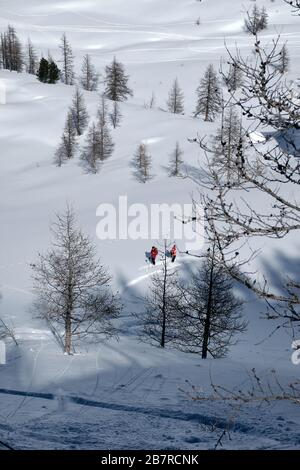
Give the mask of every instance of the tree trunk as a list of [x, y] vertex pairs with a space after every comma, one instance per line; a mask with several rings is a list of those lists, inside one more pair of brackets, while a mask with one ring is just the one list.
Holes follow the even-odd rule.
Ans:
[[164, 348], [165, 346], [166, 326], [166, 292], [167, 272], [167, 266], [166, 247], [166, 241], [165, 244], [164, 263], [164, 276], [163, 293], [163, 297], [162, 302], [163, 300], [162, 309], [162, 328], [161, 343], [161, 347]]
[[71, 312], [67, 312], [67, 314], [65, 320], [65, 337], [64, 352], [68, 354], [69, 355], [71, 354], [72, 344], [72, 340], [71, 321]]
[[[68, 247], [69, 252], [68, 269], [68, 285], [67, 302], [66, 306], [65, 327], [65, 352], [69, 355], [71, 354], [72, 344], [72, 323], [73, 299], [73, 295], [72, 280], [73, 274], [72, 272], [71, 253], [70, 243]], [[68, 237], [70, 240], [69, 231], [70, 227], [68, 227]]]
[[202, 359], [207, 359], [210, 330], [211, 322], [212, 297], [213, 285], [214, 261], [215, 247], [213, 247], [213, 250], [211, 262], [210, 276], [209, 283], [209, 288], [207, 306], [207, 310], [206, 315], [203, 335], [202, 352]]

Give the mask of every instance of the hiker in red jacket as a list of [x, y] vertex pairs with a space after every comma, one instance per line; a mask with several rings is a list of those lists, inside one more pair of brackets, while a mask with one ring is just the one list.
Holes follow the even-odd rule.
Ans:
[[154, 266], [156, 263], [156, 258], [158, 254], [158, 250], [154, 245], [151, 250], [150, 256], [150, 260]]
[[171, 259], [172, 263], [175, 262], [177, 254], [177, 248], [175, 244], [174, 244], [170, 252], [171, 256]]

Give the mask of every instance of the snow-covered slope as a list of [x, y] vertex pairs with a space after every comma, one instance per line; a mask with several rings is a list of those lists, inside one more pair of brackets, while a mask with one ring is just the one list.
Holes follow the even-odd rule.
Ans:
[[[208, 448], [214, 446], [216, 435], [203, 426], [216, 421], [218, 430], [225, 429], [233, 412], [222, 404], [192, 402], [179, 388], [188, 388], [187, 380], [208, 392], [211, 373], [215, 382], [230, 387], [247, 386], [248, 372], [254, 366], [265, 376], [274, 367], [285, 382], [299, 376], [299, 369], [291, 363], [291, 338], [282, 331], [268, 339], [272, 325], [260, 318], [263, 305], [248, 295], [245, 313], [249, 321], [249, 329], [227, 359], [201, 361], [198, 357], [171, 350], [162, 351], [138, 342], [136, 321], [130, 314], [140, 308], [137, 297], [147, 289], [150, 272], [145, 266], [145, 251], [151, 247], [152, 240], [100, 241], [96, 239], [97, 208], [100, 203], [117, 204], [119, 195], [127, 195], [129, 203], [188, 203], [197, 190], [190, 180], [170, 179], [164, 169], [177, 140], [184, 151], [185, 163], [196, 168], [203, 155], [186, 139], [212, 133], [218, 123], [206, 123], [192, 118], [197, 84], [210, 61], [218, 68], [221, 56], [225, 57], [224, 39], [229, 47], [238, 44], [245, 54], [251, 54], [251, 38], [243, 32], [243, 18], [252, 1], [225, 0], [217, 5], [211, 0], [142, 0], [40, 1], [2, 0], [0, 8], [0, 30], [13, 23], [24, 43], [30, 37], [39, 51], [59, 59], [59, 40], [65, 31], [73, 47], [78, 72], [83, 55], [89, 52], [99, 71], [116, 55], [126, 66], [135, 96], [122, 105], [123, 125], [112, 133], [116, 143], [115, 152], [97, 175], [84, 174], [77, 158], [60, 168], [53, 166], [53, 159], [74, 89], [60, 84], [55, 86], [41, 84], [33, 76], [0, 71], [0, 78], [7, 91], [7, 105], [0, 105], [0, 205], [1, 223], [0, 238], [1, 254], [0, 258], [1, 314], [15, 329], [20, 345], [18, 349], [10, 345], [8, 352], [8, 364], [0, 367], [0, 388], [41, 394], [34, 397], [0, 392], [0, 437], [18, 448]], [[61, 354], [45, 324], [32, 316], [30, 309], [33, 299], [29, 264], [35, 260], [37, 251], [45, 251], [49, 242], [49, 221], [55, 212], [64, 209], [67, 200], [73, 203], [81, 225], [95, 241], [99, 254], [113, 273], [115, 286], [120, 290], [125, 308], [120, 323], [120, 340], [88, 346], [78, 355], [67, 357]], [[224, 445], [236, 448], [271, 448], [300, 447], [300, 423], [292, 408], [283, 406], [261, 411], [257, 420], [257, 410], [245, 409], [237, 419], [233, 440]], [[267, 7], [271, 24], [261, 39], [268, 41], [279, 32], [288, 42], [291, 59], [291, 80], [299, 76], [299, 19], [292, 16], [281, 0], [256, 2]], [[132, 178], [130, 161], [140, 141], [147, 141], [153, 159], [155, 178], [144, 186]], [[185, 94], [186, 116], [175, 116], [163, 111], [171, 83], [177, 75]], [[90, 117], [96, 116], [99, 97], [96, 93], [84, 93]], [[156, 107], [147, 110], [144, 105], [150, 98], [153, 91], [156, 96]], [[195, 261], [178, 257], [178, 269], [184, 269], [184, 265]], [[194, 24], [200, 16], [201, 25]]]

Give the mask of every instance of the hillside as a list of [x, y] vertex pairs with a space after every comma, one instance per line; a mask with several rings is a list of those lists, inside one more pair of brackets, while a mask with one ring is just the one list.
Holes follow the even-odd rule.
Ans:
[[[201, 360], [198, 356], [169, 348], [163, 350], [141, 342], [138, 337], [139, 323], [132, 314], [143, 309], [141, 297], [149, 291], [153, 271], [145, 259], [145, 253], [151, 249], [154, 240], [99, 240], [96, 235], [97, 209], [100, 204], [112, 204], [118, 208], [119, 196], [127, 196], [129, 204], [190, 204], [192, 196], [197, 199], [199, 188], [191, 179], [170, 178], [165, 170], [177, 140], [183, 151], [186, 166], [196, 172], [206, 163], [204, 153], [188, 139], [213, 134], [221, 122], [207, 122], [192, 117], [195, 106], [195, 90], [208, 64], [212, 62], [218, 71], [221, 58], [226, 58], [225, 41], [228, 48], [238, 46], [244, 55], [252, 54], [252, 38], [243, 31], [243, 18], [252, 1], [225, 0], [217, 5], [212, 0], [127, 0], [108, 0], [79, 2], [74, 0], [35, 1], [3, 0], [0, 7], [0, 31], [12, 23], [23, 43], [29, 36], [40, 54], [49, 55], [60, 61], [59, 41], [65, 31], [72, 46], [77, 74], [84, 55], [88, 52], [102, 76], [99, 91], [103, 91], [103, 75], [105, 67], [116, 56], [125, 66], [135, 95], [121, 105], [122, 125], [112, 131], [116, 149], [96, 175], [84, 172], [78, 156], [58, 169], [53, 162], [75, 86], [41, 84], [33, 75], [0, 70], [0, 84], [6, 91], [6, 105], [0, 105], [0, 179], [1, 247], [0, 264], [1, 316], [14, 330], [19, 346], [7, 343], [7, 365], [0, 365], [0, 440], [18, 449], [213, 449], [220, 433], [234, 422], [230, 439], [224, 439], [223, 446], [227, 449], [300, 449], [300, 416], [289, 402], [258, 408], [254, 405], [244, 406], [238, 416], [226, 402], [193, 401], [186, 393], [194, 384], [204, 394], [210, 394], [212, 381], [229, 389], [250, 388], [249, 373], [253, 367], [265, 378], [274, 370], [285, 384], [299, 378], [299, 369], [291, 361], [291, 335], [289, 330], [281, 330], [269, 336], [277, 325], [261, 318], [266, 304], [236, 284], [235, 291], [247, 301], [243, 312], [250, 325], [226, 358]], [[80, 224], [96, 245], [97, 253], [113, 275], [113, 287], [119, 291], [124, 308], [118, 321], [119, 339], [84, 344], [71, 356], [62, 355], [45, 321], [32, 314], [33, 295], [30, 263], [36, 263], [37, 253], [46, 251], [50, 242], [49, 224], [57, 212], [64, 210], [67, 201], [73, 205]], [[261, 41], [270, 42], [279, 32], [283, 42], [287, 41], [291, 63], [288, 79], [295, 82], [300, 76], [300, 39], [299, 20], [281, 0], [257, 0], [257, 4], [266, 6], [269, 16], [269, 26], [261, 35]], [[299, 271], [294, 255], [299, 245], [296, 236], [290, 236], [284, 246], [276, 240], [262, 243], [265, 267], [273, 272], [274, 284], [280, 275], [277, 271], [277, 260], [284, 258], [287, 273]], [[153, 179], [145, 185], [134, 179], [130, 162], [140, 141], [147, 143], [153, 162]], [[167, 94], [176, 76], [185, 95], [185, 115], [172, 115], [166, 111]], [[180, 241], [176, 270], [188, 277], [199, 260], [183, 254], [186, 246]], [[90, 120], [95, 119], [99, 102], [99, 92], [84, 92]], [[154, 92], [157, 102], [151, 110], [146, 106]]]

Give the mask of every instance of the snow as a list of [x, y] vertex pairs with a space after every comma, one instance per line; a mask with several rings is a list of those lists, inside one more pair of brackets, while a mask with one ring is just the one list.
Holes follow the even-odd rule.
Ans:
[[[58, 44], [62, 33], [66, 32], [73, 47], [78, 72], [83, 55], [89, 52], [94, 63], [100, 71], [116, 56], [126, 67], [135, 96], [120, 106], [123, 116], [122, 126], [112, 133], [116, 143], [115, 152], [97, 175], [84, 174], [77, 158], [59, 169], [53, 165], [53, 156], [59, 141], [67, 110], [71, 103], [74, 87], [41, 84], [33, 76], [0, 71], [1, 83], [5, 83], [7, 104], [0, 106], [1, 171], [0, 175], [1, 251], [0, 267], [1, 315], [14, 328], [19, 347], [7, 343], [7, 365], [0, 365], [0, 440], [20, 449], [159, 449], [213, 449], [221, 431], [232, 421], [232, 409], [224, 403], [193, 402], [183, 390], [190, 391], [189, 382], [210, 394], [211, 375], [215, 383], [232, 388], [249, 386], [248, 372], [254, 367], [266, 378], [274, 367], [285, 384], [299, 378], [299, 367], [291, 363], [291, 336], [281, 330], [269, 338], [273, 325], [261, 318], [264, 305], [246, 292], [240, 292], [247, 300], [245, 315], [249, 321], [249, 327], [227, 359], [202, 361], [199, 357], [169, 349], [165, 351], [140, 342], [137, 336], [139, 324], [132, 314], [142, 308], [139, 299], [146, 290], [155, 268], [145, 264], [145, 252], [153, 245], [153, 240], [100, 240], [96, 238], [97, 208], [100, 203], [118, 204], [119, 195], [127, 195], [129, 203], [188, 203], [198, 190], [189, 179], [168, 178], [165, 168], [177, 140], [181, 145], [187, 165], [193, 168], [205, 160], [199, 149], [188, 142], [188, 138], [212, 134], [219, 123], [207, 123], [191, 118], [199, 79], [210, 62], [218, 69], [221, 56], [226, 57], [224, 42], [231, 48], [237, 44], [245, 54], [252, 54], [251, 37], [243, 32], [242, 20], [245, 10], [253, 5], [252, 1], [223, 0], [216, 9], [215, 2], [188, 0], [130, 0], [72, 1], [2, 0], [0, 14], [0, 30], [13, 23], [24, 43], [29, 35], [40, 52], [59, 58]], [[71, 358], [62, 354], [44, 322], [31, 314], [33, 295], [29, 264], [35, 261], [37, 252], [46, 250], [49, 244], [49, 223], [57, 211], [64, 210], [66, 202], [71, 200], [83, 228], [95, 241], [99, 255], [112, 272], [115, 286], [120, 291], [125, 308], [119, 323], [120, 340], [85, 345]], [[245, 406], [239, 413], [229, 439], [222, 442], [225, 448], [273, 449], [300, 448], [300, 417], [291, 404], [282, 403], [268, 407]], [[279, 31], [283, 42], [287, 39], [292, 62], [291, 81], [299, 77], [299, 18], [295, 18], [281, 0], [261, 1], [257, 4], [266, 5], [270, 18], [270, 27], [262, 35], [262, 41], [269, 41]], [[136, 182], [131, 174], [130, 161], [140, 142], [146, 142], [153, 159], [155, 178], [145, 185]], [[279, 256], [286, 257], [286, 271], [298, 269], [292, 255], [297, 249], [297, 241], [291, 238], [284, 253], [278, 253], [276, 241], [264, 245], [264, 257], [274, 275], [274, 284], [280, 274], [276, 265]], [[176, 75], [185, 94], [185, 116], [174, 116], [164, 112], [169, 89]], [[95, 117], [99, 98], [97, 94], [85, 92], [85, 98], [91, 118]], [[189, 269], [198, 260], [179, 255], [176, 267], [188, 275]], [[153, 91], [156, 97], [154, 109], [145, 109]], [[252, 134], [254, 142], [264, 142], [264, 136], [258, 131]], [[199, 16], [202, 22], [198, 27], [195, 23]], [[211, 431], [211, 423], [216, 424], [216, 431]]]
[[253, 143], [265, 143], [266, 141], [266, 137], [260, 132], [254, 131], [256, 132], [251, 132], [249, 133], [249, 137]]

